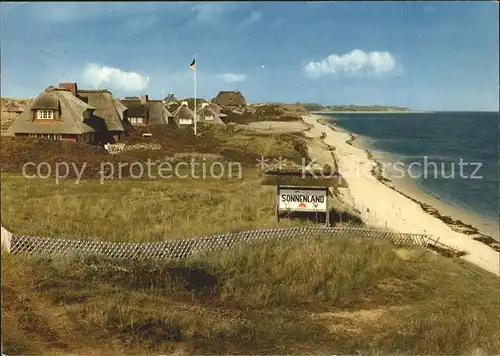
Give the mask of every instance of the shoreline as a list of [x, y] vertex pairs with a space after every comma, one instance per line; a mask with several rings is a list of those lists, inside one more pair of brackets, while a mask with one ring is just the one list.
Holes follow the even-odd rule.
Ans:
[[[462, 258], [479, 266], [495, 274], [500, 276], [500, 244], [490, 236], [481, 232], [475, 227], [460, 220], [456, 220], [444, 214], [435, 207], [408, 194], [398, 187], [389, 179], [378, 174], [381, 164], [369, 149], [357, 147], [353, 143], [357, 137], [338, 126], [327, 123], [327, 118], [317, 115], [308, 115], [306, 122], [315, 123], [325, 135], [322, 142], [335, 147], [334, 152], [342, 174], [358, 172], [364, 169], [365, 176], [354, 179], [350, 177], [346, 177], [349, 187], [347, 195], [343, 195], [344, 202], [351, 205], [365, 214], [363, 221], [368, 224], [401, 232], [422, 233], [439, 238], [441, 242], [466, 253]], [[421, 190], [418, 195], [428, 195]]]
[[[483, 232], [478, 228], [459, 219], [455, 219], [451, 216], [445, 215], [435, 207], [414, 197], [403, 189], [396, 187], [394, 181], [382, 175], [377, 174], [376, 170], [381, 168], [381, 163], [374, 156], [373, 152], [368, 149], [359, 147], [354, 144], [354, 142], [357, 138], [353, 134], [348, 133], [352, 138], [347, 142], [350, 146], [356, 147], [365, 151], [369, 159], [373, 161], [376, 165], [372, 170], [372, 175], [383, 184], [402, 195], [420, 205], [423, 211], [439, 219], [448, 225], [454, 231], [471, 236], [475, 240], [482, 242], [494, 249], [495, 251], [500, 252], [500, 245], [499, 241], [490, 236], [485, 232]], [[419, 189], [422, 196], [427, 195], [427, 193]], [[430, 198], [438, 200], [435, 196]], [[441, 204], [449, 204], [441, 201]]]
[[[420, 205], [423, 211], [441, 220], [457, 232], [469, 235], [476, 240], [482, 242], [500, 253], [500, 232], [498, 228], [494, 229], [484, 224], [493, 225], [496, 223], [491, 221], [479, 222], [477, 218], [473, 217], [474, 212], [467, 211], [459, 212], [460, 209], [429, 194], [418, 187], [413, 181], [396, 184], [395, 181], [382, 174], [376, 173], [382, 171], [382, 164], [373, 151], [363, 145], [356, 145], [355, 142], [359, 140], [359, 137], [338, 126], [330, 123], [327, 119], [323, 118], [318, 120], [322, 124], [328, 126], [333, 130], [343, 132], [351, 136], [346, 143], [361, 150], [364, 150], [370, 160], [374, 162], [376, 166], [372, 169], [371, 174], [382, 183], [388, 187]], [[410, 183], [413, 186], [409, 187]]]

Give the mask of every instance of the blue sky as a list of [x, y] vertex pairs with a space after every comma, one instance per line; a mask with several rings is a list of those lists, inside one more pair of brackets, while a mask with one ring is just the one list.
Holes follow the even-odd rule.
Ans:
[[229, 3], [188, 2], [180, 3], [143, 2], [85, 3], [2, 3], [1, 45], [2, 97], [34, 97], [51, 83], [76, 81], [82, 88], [109, 88], [117, 97], [147, 94], [153, 99], [173, 91], [178, 97], [192, 97], [194, 89], [193, 72], [187, 67], [195, 54], [197, 61], [198, 96], [212, 98], [221, 90], [240, 89], [249, 102], [277, 101], [284, 102], [313, 102], [336, 105], [349, 104], [376, 104], [405, 106], [422, 110], [499, 110], [499, 27], [498, 2], [375, 2], [371, 3], [341, 2], [251, 2]]

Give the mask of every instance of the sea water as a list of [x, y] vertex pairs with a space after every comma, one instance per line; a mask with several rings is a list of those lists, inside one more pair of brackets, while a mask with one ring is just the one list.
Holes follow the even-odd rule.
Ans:
[[499, 162], [498, 158], [499, 148], [499, 112], [432, 112], [432, 113], [344, 113], [321, 114], [329, 118], [329, 121], [356, 135], [360, 135], [368, 148], [387, 153], [403, 167], [399, 172], [410, 178], [426, 193], [447, 203], [474, 213], [498, 225], [499, 173]]

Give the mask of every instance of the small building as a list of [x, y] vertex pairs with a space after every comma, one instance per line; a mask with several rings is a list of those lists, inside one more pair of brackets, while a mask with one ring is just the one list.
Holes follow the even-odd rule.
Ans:
[[173, 115], [163, 104], [161, 100], [150, 100], [149, 103], [150, 110], [149, 111], [149, 125], [165, 125], [170, 123], [173, 119]]
[[194, 124], [194, 115], [193, 111], [189, 108], [188, 103], [187, 101], [182, 101], [181, 104], [173, 114], [173, 120], [176, 125], [180, 127], [191, 126]]
[[222, 91], [214, 98], [213, 102], [218, 105], [225, 108], [232, 110], [244, 107], [248, 104], [247, 103], [244, 97], [240, 91]]
[[99, 125], [93, 117], [95, 108], [74, 96], [70, 90], [61, 88], [57, 88], [50, 86], [34, 100], [34, 102], [26, 108], [16, 121], [11, 125], [8, 131], [15, 137], [22, 137], [43, 138], [55, 140], [61, 140], [77, 142], [95, 142], [95, 137], [96, 129]]
[[147, 123], [149, 115], [149, 108], [146, 104], [148, 100], [147, 96], [142, 96], [137, 98], [133, 97], [126, 98], [120, 102], [127, 108], [127, 118], [129, 122], [132, 126], [145, 126]]
[[209, 103], [210, 107], [219, 115], [220, 119], [224, 122], [226, 122], [226, 118], [229, 116], [225, 114], [223, 108], [212, 101], [210, 102]]
[[112, 93], [105, 89], [89, 90], [82, 90], [78, 88], [76, 83], [60, 83], [58, 88], [50, 86], [31, 103], [19, 117], [15, 124], [11, 126], [9, 131], [15, 136], [41, 137], [58, 140], [65, 140], [81, 142], [89, 142], [97, 144], [114, 143], [120, 139], [125, 130], [123, 124], [126, 120], [126, 107], [113, 97]]
[[128, 109], [127, 114], [128, 120], [132, 126], [148, 126], [167, 125], [174, 116], [166, 109], [161, 100], [149, 100], [148, 96], [144, 95], [136, 99], [126, 99], [122, 100], [122, 104]]
[[98, 139], [102, 144], [109, 143], [114, 143], [120, 140], [125, 131], [123, 121], [126, 120], [126, 107], [119, 102], [108, 89], [84, 90], [77, 89], [76, 83], [64, 83], [59, 86], [62, 87], [66, 87], [76, 94], [75, 96], [79, 98], [95, 108], [94, 116], [104, 121], [105, 125], [104, 129], [99, 131], [99, 135]]
[[197, 110], [197, 121], [202, 122], [225, 125], [220, 116], [211, 106], [209, 103], [202, 103]]

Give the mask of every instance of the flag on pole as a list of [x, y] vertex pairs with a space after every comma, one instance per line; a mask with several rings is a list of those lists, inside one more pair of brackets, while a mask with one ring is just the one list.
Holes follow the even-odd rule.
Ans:
[[194, 134], [196, 137], [197, 133], [197, 120], [196, 113], [197, 107], [196, 103], [197, 89], [197, 83], [196, 76], [197, 78], [196, 63], [196, 55], [195, 55], [190, 65], [190, 67], [193, 71], [194, 69], [194, 103], [193, 107], [194, 121]]

